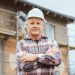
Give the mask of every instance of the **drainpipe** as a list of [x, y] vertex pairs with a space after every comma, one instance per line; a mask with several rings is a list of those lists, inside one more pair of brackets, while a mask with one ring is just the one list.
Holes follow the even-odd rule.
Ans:
[[66, 30], [67, 28], [67, 48], [68, 46], [67, 50], [68, 48], [67, 53], [67, 67], [68, 75], [70, 75], [70, 71], [69, 64], [69, 56], [68, 56], [70, 48], [69, 45], [69, 39], [68, 34], [69, 34], [68, 30], [69, 31], [67, 26]]

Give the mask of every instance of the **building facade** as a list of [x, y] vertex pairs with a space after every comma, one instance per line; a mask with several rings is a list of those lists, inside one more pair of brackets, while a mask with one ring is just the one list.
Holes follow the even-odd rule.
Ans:
[[[0, 67], [1, 65], [0, 70], [0, 74], [3, 75], [16, 75], [17, 70], [16, 65], [16, 54], [15, 56], [16, 50], [16, 45], [17, 41], [23, 37], [22, 31], [21, 33], [18, 33], [19, 34], [21, 35], [17, 35], [17, 25], [18, 25], [18, 29], [23, 27], [22, 26], [22, 25], [17, 24], [16, 17], [15, 19], [16, 13], [16, 12], [21, 10], [22, 11], [26, 13], [27, 14], [29, 10], [33, 8], [34, 7], [39, 7], [35, 5], [31, 5], [30, 3], [19, 3], [15, 1], [17, 0], [11, 0], [11, 2], [8, 0], [5, 1], [3, 0], [0, 3]], [[50, 12], [45, 9], [42, 9], [42, 10], [44, 13], [47, 21], [45, 27], [45, 31], [44, 29], [43, 34], [47, 35], [50, 39], [50, 37], [55, 39], [58, 43], [61, 51], [62, 51], [62, 56], [63, 54], [62, 59], [61, 69], [62, 73], [61, 74], [63, 75], [65, 75], [63, 74], [68, 75], [67, 57], [68, 47], [68, 43], [67, 30], [67, 26], [65, 26], [69, 23], [73, 22], [73, 19], [69, 17], [69, 18], [65, 16], [57, 14], [53, 12]], [[8, 4], [6, 3], [9, 2]], [[26, 30], [25, 31], [26, 33]]]

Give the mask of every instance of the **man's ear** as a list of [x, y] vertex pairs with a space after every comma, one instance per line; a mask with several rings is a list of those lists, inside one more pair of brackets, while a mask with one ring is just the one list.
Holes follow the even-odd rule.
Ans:
[[27, 26], [27, 33], [29, 33], [28, 24]]
[[43, 23], [42, 30], [46, 29], [45, 28], [45, 23]]
[[25, 22], [26, 28], [26, 30], [28, 34], [28, 22], [27, 21]]

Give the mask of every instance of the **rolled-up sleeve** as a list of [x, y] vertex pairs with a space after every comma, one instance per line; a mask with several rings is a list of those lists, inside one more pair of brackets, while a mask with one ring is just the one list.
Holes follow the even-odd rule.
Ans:
[[54, 59], [52, 60], [54, 63], [54, 65], [58, 65], [62, 62], [61, 61], [62, 54], [56, 41], [54, 40], [52, 40], [52, 48], [55, 48], [56, 50], [56, 52], [52, 55], [50, 56]]
[[23, 43], [22, 40], [18, 42], [16, 46], [16, 54], [18, 61], [20, 57], [26, 53], [29, 53], [25, 51], [23, 47]]

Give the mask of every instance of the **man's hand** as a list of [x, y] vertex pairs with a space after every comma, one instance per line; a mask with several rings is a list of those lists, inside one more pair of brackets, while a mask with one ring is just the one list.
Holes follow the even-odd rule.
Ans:
[[46, 51], [46, 55], [52, 55], [56, 53], [57, 51], [58, 53], [58, 48], [48, 48], [50, 49]]
[[33, 54], [27, 53], [29, 54], [24, 54], [24, 55], [20, 57], [20, 61], [24, 62], [29, 61], [35, 61], [36, 60], [36, 56], [37, 55]]

